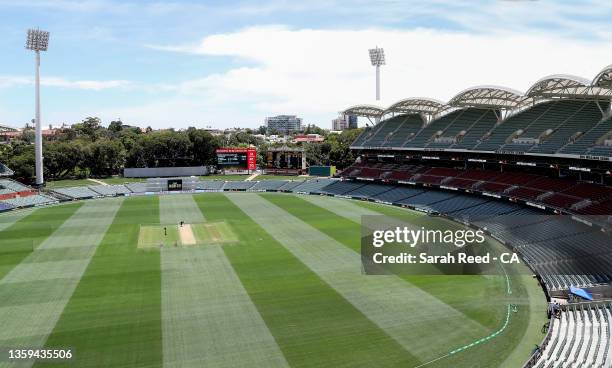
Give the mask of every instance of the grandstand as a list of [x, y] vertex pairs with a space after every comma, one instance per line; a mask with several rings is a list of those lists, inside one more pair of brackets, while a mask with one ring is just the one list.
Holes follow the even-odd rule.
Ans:
[[14, 172], [12, 170], [2, 163], [0, 163], [0, 177], [5, 176], [10, 176], [14, 175]]
[[364, 105], [353, 106], [343, 112], [348, 115], [358, 115], [382, 120], [377, 125], [365, 129], [352, 145], [354, 149], [379, 149], [462, 152], [466, 151], [496, 153], [518, 153], [528, 155], [556, 155], [567, 158], [610, 156], [612, 152], [612, 114], [610, 108], [612, 89], [603, 78], [607, 78], [610, 67], [606, 67], [593, 81], [567, 75], [553, 75], [540, 79], [525, 93], [498, 86], [479, 86], [460, 92], [447, 103], [423, 98], [401, 100], [385, 109]]
[[[537, 81], [525, 93], [498, 86], [479, 86], [462, 91], [446, 103], [425, 98], [405, 99], [385, 108], [357, 104], [343, 112], [380, 121], [365, 129], [351, 146], [358, 156], [356, 162], [340, 174], [349, 183], [336, 184], [320, 189], [326, 193], [342, 196], [373, 191], [369, 199], [441, 214], [482, 228], [517, 252], [541, 280], [549, 296], [567, 298], [569, 289], [580, 286], [610, 298], [612, 286], [612, 141], [612, 65], [605, 68], [592, 80], [568, 75], [551, 75]], [[612, 367], [611, 304], [607, 301], [590, 304], [570, 303], [563, 307], [560, 319], [553, 319], [548, 337], [525, 367]], [[418, 129], [414, 124], [411, 133], [396, 135], [404, 128], [400, 125], [390, 138], [379, 139], [399, 123], [409, 119], [424, 122]]]
[[244, 181], [227, 181], [223, 186], [223, 190], [236, 191], [245, 191], [249, 189], [256, 184], [254, 183], [256, 182]]
[[31, 188], [16, 181], [8, 179], [0, 179], [0, 188], [5, 189], [7, 189], [16, 192], [20, 192], [29, 191], [33, 190]]
[[74, 199], [88, 199], [102, 196], [100, 194], [87, 187], [68, 187], [66, 188], [58, 188], [53, 190], [52, 193], [56, 193], [63, 196]]
[[89, 186], [89, 189], [101, 195], [106, 196], [113, 196], [124, 195], [132, 192], [124, 185], [96, 185], [94, 186]]
[[555, 367], [612, 367], [612, 344], [610, 344], [610, 337], [612, 333], [612, 303], [579, 303], [564, 306], [559, 318], [551, 318], [549, 339], [543, 351], [539, 352], [537, 361], [533, 366], [538, 368]]

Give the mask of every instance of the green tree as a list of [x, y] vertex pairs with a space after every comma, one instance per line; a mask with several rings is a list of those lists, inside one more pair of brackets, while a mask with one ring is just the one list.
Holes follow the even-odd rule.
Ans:
[[126, 159], [126, 152], [121, 142], [116, 140], [100, 139], [99, 141], [93, 142], [86, 147], [85, 154], [85, 165], [90, 171], [91, 175], [96, 176], [107, 176], [120, 173], [121, 169], [124, 167]]
[[187, 134], [192, 146], [191, 150], [193, 159], [193, 165], [214, 165], [216, 162], [216, 149], [220, 147], [222, 142], [217, 138], [213, 136], [208, 132], [204, 130], [192, 128], [188, 128]]
[[73, 127], [74, 130], [77, 134], [77, 136], [84, 136], [89, 138], [93, 142], [97, 140], [103, 130], [100, 119], [96, 117], [88, 117], [80, 123], [74, 124]]
[[73, 175], [83, 163], [84, 157], [84, 145], [79, 141], [57, 141], [55, 142], [47, 142], [43, 147], [45, 160], [44, 161], [45, 176], [55, 178], [59, 178]]

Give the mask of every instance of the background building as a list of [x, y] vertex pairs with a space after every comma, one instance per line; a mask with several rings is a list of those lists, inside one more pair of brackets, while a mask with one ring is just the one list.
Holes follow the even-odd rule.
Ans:
[[332, 121], [332, 130], [336, 131], [340, 131], [348, 129], [356, 129], [357, 127], [357, 116], [353, 115], [342, 115], [337, 118], [333, 120]]
[[266, 118], [265, 122], [268, 135], [269, 134], [274, 132], [279, 133], [287, 133], [294, 132], [302, 130], [302, 119], [294, 115], [280, 115]]

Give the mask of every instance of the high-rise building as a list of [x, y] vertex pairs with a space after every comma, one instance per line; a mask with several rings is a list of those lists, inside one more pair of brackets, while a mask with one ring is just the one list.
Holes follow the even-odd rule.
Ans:
[[357, 128], [357, 116], [351, 115], [343, 115], [345, 116], [340, 116], [332, 121], [332, 130], [336, 131], [340, 131], [348, 129], [353, 129]]
[[285, 133], [298, 132], [302, 130], [302, 119], [297, 117], [294, 115], [280, 115], [272, 117], [266, 117], [265, 121], [267, 133]]
[[332, 120], [332, 130], [336, 131], [340, 131], [345, 130], [348, 128], [348, 124], [347, 120], [344, 116], [340, 116], [337, 118]]

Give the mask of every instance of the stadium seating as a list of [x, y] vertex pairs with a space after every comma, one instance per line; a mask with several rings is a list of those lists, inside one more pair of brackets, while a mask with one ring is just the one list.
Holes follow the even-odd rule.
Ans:
[[10, 176], [14, 175], [14, 172], [12, 170], [2, 163], [0, 163], [0, 177], [3, 176]]
[[559, 318], [552, 318], [550, 326], [550, 339], [541, 352], [539, 359], [534, 366], [538, 368], [557, 367], [612, 367], [612, 346], [610, 342], [612, 334], [612, 303], [578, 303], [564, 306]]
[[319, 192], [324, 193], [338, 195], [344, 195], [347, 193], [367, 185], [367, 184], [362, 182], [344, 181], [337, 181], [333, 183], [322, 188]]
[[[598, 105], [594, 102], [580, 102], [577, 104], [582, 104], [580, 110], [573, 114], [567, 110], [560, 118], [563, 120], [563, 124], [555, 128], [554, 132], [541, 142], [529, 150], [529, 152], [538, 153], [546, 153], [551, 154], [556, 152], [563, 146], [569, 143], [571, 138], [576, 135], [587, 131], [594, 127], [602, 118]], [[555, 126], [552, 120], [550, 126], [543, 126], [542, 129], [545, 130]], [[603, 105], [604, 110], [607, 106]]]
[[473, 206], [461, 208], [448, 212], [449, 215], [464, 220], [475, 221], [479, 219], [493, 217], [505, 214], [511, 213], [519, 208], [514, 204], [497, 201], [487, 201]]
[[13, 190], [0, 187], [0, 195], [7, 194], [12, 194], [16, 192], [14, 191]]
[[456, 119], [460, 117], [465, 110], [458, 110], [447, 114], [443, 116], [438, 119], [432, 121], [418, 132], [415, 137], [407, 141], [404, 145], [404, 147], [410, 147], [421, 148], [426, 146], [434, 137], [434, 135], [441, 131], [443, 131], [453, 123]]
[[471, 196], [467, 196], [463, 195], [461, 196], [455, 196], [446, 200], [435, 203], [435, 206], [432, 207], [438, 212], [448, 214], [458, 211], [463, 210], [467, 210], [470, 208], [480, 206], [490, 201], [482, 197]]
[[213, 191], [217, 191], [222, 190], [223, 187], [225, 183], [224, 181], [214, 180], [202, 180], [197, 183], [196, 188], [198, 190]]
[[597, 140], [612, 130], [612, 117], [610, 117], [605, 120], [601, 121], [596, 125], [585, 133], [577, 138], [574, 142], [570, 142], [559, 150], [559, 153], [574, 154], [588, 154], [589, 150], [595, 146]]
[[288, 183], [287, 182], [283, 180], [264, 180], [257, 182], [248, 190], [251, 191], [258, 191], [277, 190], [284, 185]]
[[368, 185], [364, 185], [348, 192], [344, 193], [344, 195], [348, 195], [352, 197], [361, 198], [370, 198], [393, 189], [393, 187], [388, 185], [374, 184], [370, 184]]
[[0, 179], [0, 187], [5, 189], [9, 189], [16, 192], [29, 191], [33, 190], [31, 188], [20, 183], [9, 179]]
[[[443, 141], [431, 142], [425, 146], [429, 148], [448, 148], [452, 146], [455, 148], [470, 148], [474, 146], [478, 139], [494, 126], [497, 120], [493, 111], [471, 108], [469, 108], [461, 111], [444, 130], [441, 135]], [[471, 133], [467, 137], [467, 132]], [[460, 135], [460, 133], [465, 133], [465, 135]], [[460, 145], [456, 143], [460, 141]]]
[[114, 196], [127, 194], [131, 192], [125, 185], [96, 185], [94, 186], [89, 186], [89, 190], [90, 189], [99, 194], [105, 196]]
[[100, 196], [100, 194], [92, 190], [87, 187], [69, 187], [65, 188], [59, 188], [53, 189], [53, 191], [65, 196], [75, 199], [82, 199], [95, 198]]
[[454, 149], [472, 149], [482, 140], [486, 133], [493, 129], [498, 120], [493, 110], [487, 110], [474, 122], [468, 127], [466, 132], [458, 142], [449, 148]]
[[52, 197], [44, 195], [34, 194], [35, 195], [21, 196], [10, 199], [3, 200], [2, 203], [7, 204], [15, 208], [35, 206], [44, 205], [58, 202], [58, 200]]
[[372, 196], [373, 199], [384, 202], [389, 203], [398, 203], [402, 200], [405, 200], [411, 197], [415, 196], [424, 192], [424, 190], [417, 189], [413, 188], [403, 187], [392, 187], [392, 189], [385, 192], [382, 192]]
[[299, 185], [292, 188], [291, 191], [297, 193], [321, 193], [320, 189], [336, 181], [335, 179], [312, 179], [305, 181]]
[[254, 184], [255, 186], [255, 182], [247, 181], [226, 181], [223, 187], [223, 190], [233, 190], [244, 191], [250, 189]]
[[146, 183], [142, 182], [136, 182], [132, 183], [128, 183], [124, 185], [132, 192], [135, 193], [143, 193], [147, 191]]
[[[544, 102], [546, 103], [541, 103], [509, 117], [489, 132], [489, 135], [473, 148], [476, 150], [493, 151], [499, 150], [502, 146], [506, 144], [508, 139], [516, 132], [521, 129], [526, 129], [529, 125], [532, 122], [548, 111], [554, 106], [555, 102]], [[526, 150], [524, 145], [515, 148], [522, 151]], [[509, 147], [507, 149], [511, 150]]]
[[392, 118], [385, 120], [385, 122], [379, 125], [374, 135], [373, 135], [363, 144], [370, 147], [376, 147], [383, 146], [383, 143], [396, 131], [403, 125], [403, 121], [405, 120], [405, 116], [397, 116]]
[[[553, 131], [564, 124], [568, 119], [572, 119], [584, 107], [585, 103], [580, 101], [565, 100], [557, 102], [551, 103], [551, 108], [533, 120], [528, 122], [528, 125], [522, 127], [523, 133], [518, 136], [522, 139], [531, 139], [537, 142], [545, 137], [547, 132]], [[507, 143], [500, 148], [504, 151], [531, 151], [537, 144], [528, 145], [515, 143]], [[592, 121], [593, 125], [601, 118]], [[555, 150], [560, 148], [561, 144], [558, 144]]]
[[6, 203], [2, 201], [0, 201], [0, 211], [4, 211], [9, 210], [14, 208], [14, 206], [8, 203]]
[[544, 101], [512, 113], [498, 124], [498, 115], [491, 109], [466, 108], [452, 111], [425, 124], [420, 115], [412, 114], [395, 116], [382, 121], [373, 127], [367, 127], [351, 146], [357, 147], [368, 147], [449, 149], [546, 154], [553, 154], [557, 153], [596, 156], [612, 156], [612, 146], [606, 146], [602, 140], [612, 132], [612, 117], [603, 118], [603, 111], [607, 111], [610, 103], [565, 99], [560, 100]]
[[292, 191], [292, 189], [304, 183], [303, 179], [299, 181], [288, 181], [276, 190], [281, 191]]
[[453, 193], [442, 191], [426, 191], [422, 193], [399, 201], [397, 202], [401, 204], [409, 205], [427, 210], [437, 211], [434, 205], [435, 203], [447, 200], [455, 196]]
[[399, 147], [403, 145], [407, 140], [412, 138], [422, 127], [424, 123], [423, 118], [419, 115], [411, 114], [409, 115], [405, 115], [403, 120], [400, 126], [388, 136], [383, 146], [388, 147]]

